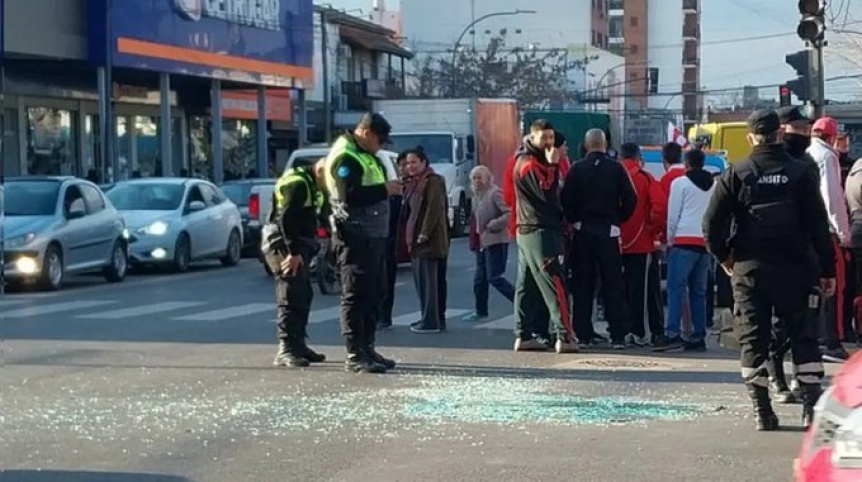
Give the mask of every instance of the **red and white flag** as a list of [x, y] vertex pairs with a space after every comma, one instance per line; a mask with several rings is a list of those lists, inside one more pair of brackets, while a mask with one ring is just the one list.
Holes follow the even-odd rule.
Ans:
[[668, 137], [668, 142], [674, 142], [678, 144], [683, 147], [687, 147], [688, 143], [687, 139], [681, 131], [676, 127], [674, 123], [669, 121], [667, 133]]

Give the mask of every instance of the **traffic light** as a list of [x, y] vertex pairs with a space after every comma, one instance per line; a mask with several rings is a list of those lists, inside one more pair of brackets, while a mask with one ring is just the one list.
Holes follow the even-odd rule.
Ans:
[[[797, 75], [796, 79], [791, 80], [786, 83], [788, 101], [790, 92], [794, 94], [800, 102], [805, 102], [813, 100], [811, 90], [812, 58], [812, 50], [804, 50], [786, 55], [786, 63], [794, 69]], [[780, 91], [782, 102], [782, 106], [784, 101], [784, 93]]]
[[825, 12], [826, 1], [822, 0], [799, 0], [798, 5], [799, 12], [802, 17], [797, 28], [797, 33], [800, 38], [813, 44], [819, 44], [824, 38], [826, 29]]
[[781, 107], [789, 106], [792, 104], [791, 99], [791, 93], [789, 88], [786, 84], [779, 86], [779, 101]]

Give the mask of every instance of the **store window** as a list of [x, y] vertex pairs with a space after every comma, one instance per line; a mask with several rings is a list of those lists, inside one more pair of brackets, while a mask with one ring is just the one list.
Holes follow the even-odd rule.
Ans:
[[94, 182], [98, 182], [100, 178], [99, 174], [100, 170], [100, 164], [98, 161], [101, 155], [100, 149], [99, 128], [99, 117], [91, 114], [84, 117], [84, 121], [82, 141], [83, 143], [82, 149], [83, 157], [81, 160], [81, 169], [78, 175]]
[[158, 130], [159, 118], [148, 116], [134, 116], [134, 123], [135, 127], [131, 178], [144, 177], [152, 177], [161, 176], [161, 164], [159, 153], [160, 148]]
[[196, 116], [192, 116], [189, 120], [189, 135], [190, 175], [194, 177], [200, 177], [208, 179], [212, 179], [213, 169], [211, 152], [210, 127], [211, 122], [208, 117]]
[[224, 181], [253, 177], [257, 177], [256, 152], [256, 137], [257, 121], [230, 119], [223, 121], [223, 137], [222, 141], [224, 165]]
[[132, 138], [127, 117], [119, 116], [115, 118], [115, 127], [117, 140], [116, 144], [116, 150], [115, 155], [117, 156], [120, 173], [116, 180], [124, 180], [129, 178], [133, 170], [132, 143]]
[[28, 129], [27, 134], [27, 173], [34, 175], [76, 175], [76, 132], [73, 112], [67, 110], [38, 107], [27, 108]]
[[2, 112], [3, 117], [2, 121], [3, 125], [3, 137], [2, 141], [4, 170], [7, 176], [12, 176], [21, 174], [19, 158], [18, 123], [17, 110], [13, 109], [4, 109]]

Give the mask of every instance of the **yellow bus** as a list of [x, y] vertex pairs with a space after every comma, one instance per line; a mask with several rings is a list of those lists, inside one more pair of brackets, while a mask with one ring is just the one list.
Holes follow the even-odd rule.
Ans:
[[746, 122], [726, 122], [722, 123], [712, 123], [696, 125], [689, 130], [688, 137], [689, 142], [696, 145], [701, 145], [705, 148], [710, 148], [714, 150], [721, 150], [726, 151], [727, 161], [730, 163], [745, 159], [750, 154], [751, 148], [746, 138], [747, 132], [747, 126]]

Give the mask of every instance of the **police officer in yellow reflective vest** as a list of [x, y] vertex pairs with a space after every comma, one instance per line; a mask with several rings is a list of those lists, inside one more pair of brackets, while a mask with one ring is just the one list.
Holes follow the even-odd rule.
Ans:
[[376, 154], [387, 141], [392, 127], [381, 114], [370, 113], [363, 116], [354, 130], [339, 137], [328, 154], [325, 173], [332, 211], [333, 244], [338, 260], [342, 287], [341, 306], [341, 329], [347, 349], [346, 371], [358, 373], [382, 373], [395, 367], [395, 362], [380, 355], [375, 349], [375, 333], [379, 300], [385, 295], [385, 253], [389, 231], [389, 196], [401, 194], [404, 189], [399, 181], [387, 181], [386, 172]]
[[319, 249], [316, 233], [320, 212], [324, 204], [323, 183], [323, 171], [326, 161], [322, 159], [314, 165], [289, 169], [276, 182], [272, 200], [272, 207], [269, 222], [263, 231], [262, 250], [268, 265], [274, 274], [276, 284], [278, 352], [273, 363], [277, 366], [297, 368], [307, 367], [312, 363], [325, 362], [325, 356], [312, 350], [306, 343], [307, 329], [313, 296], [309, 270], [310, 262]]

